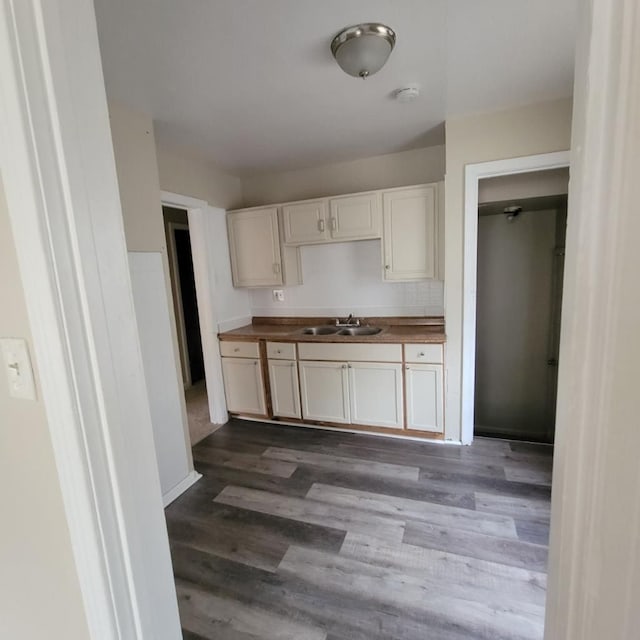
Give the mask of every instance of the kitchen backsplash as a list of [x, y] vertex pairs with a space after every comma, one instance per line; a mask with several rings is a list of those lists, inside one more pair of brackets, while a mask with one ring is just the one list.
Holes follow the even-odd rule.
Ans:
[[304, 285], [284, 288], [284, 302], [274, 301], [272, 289], [253, 289], [250, 294], [253, 316], [286, 316], [345, 315], [352, 313], [357, 316], [416, 315], [444, 315], [443, 281], [424, 281], [401, 283], [382, 282], [381, 240], [303, 246], [301, 250]]

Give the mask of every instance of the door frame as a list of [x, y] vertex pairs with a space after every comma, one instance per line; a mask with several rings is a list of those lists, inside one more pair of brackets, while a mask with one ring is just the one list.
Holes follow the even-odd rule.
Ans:
[[10, 220], [33, 341], [33, 351], [63, 502], [75, 570], [90, 638], [104, 640], [178, 640], [181, 632], [151, 421], [135, 313], [93, 2], [89, 0], [3, 0], [0, 4], [0, 160]]
[[464, 185], [463, 267], [462, 346], [461, 407], [461, 440], [463, 444], [471, 444], [474, 436], [475, 359], [476, 355], [477, 269], [478, 227], [478, 195], [479, 181], [486, 178], [570, 167], [570, 151], [560, 151], [508, 159], [469, 164], [465, 166]]
[[217, 336], [218, 328], [214, 267], [209, 257], [209, 249], [208, 239], [210, 235], [208, 221], [210, 215], [215, 215], [223, 210], [209, 206], [206, 201], [167, 191], [161, 191], [161, 199], [162, 205], [183, 209], [187, 211], [189, 233], [190, 237], [200, 329], [210, 421], [214, 424], [224, 424], [228, 419], [222, 372], [222, 364]]
[[167, 250], [170, 268], [170, 275], [172, 286], [172, 292], [177, 326], [178, 342], [180, 352], [184, 386], [185, 390], [192, 386], [192, 381], [190, 369], [190, 360], [188, 347], [180, 278], [180, 271], [176, 252], [175, 231], [177, 229], [190, 231], [188, 224], [169, 221], [166, 222], [167, 236]]

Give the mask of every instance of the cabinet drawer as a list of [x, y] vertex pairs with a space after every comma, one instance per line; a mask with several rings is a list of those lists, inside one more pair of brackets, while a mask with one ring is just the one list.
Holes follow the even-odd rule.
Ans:
[[441, 344], [405, 344], [405, 362], [418, 363], [441, 364], [443, 363], [443, 348]]
[[296, 350], [295, 343], [267, 342], [267, 356], [269, 359], [292, 360], [296, 360]]
[[401, 362], [402, 358], [401, 344], [339, 343], [298, 343], [298, 352], [300, 359], [311, 360], [377, 362]]
[[225, 341], [224, 341], [220, 341], [220, 352], [222, 356], [227, 357], [252, 358], [259, 358], [259, 347], [258, 342]]

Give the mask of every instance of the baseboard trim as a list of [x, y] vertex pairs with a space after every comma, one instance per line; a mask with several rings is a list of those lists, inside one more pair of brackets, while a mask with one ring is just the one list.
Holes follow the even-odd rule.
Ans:
[[184, 479], [163, 495], [163, 507], [166, 507], [200, 479], [202, 475], [193, 469]]

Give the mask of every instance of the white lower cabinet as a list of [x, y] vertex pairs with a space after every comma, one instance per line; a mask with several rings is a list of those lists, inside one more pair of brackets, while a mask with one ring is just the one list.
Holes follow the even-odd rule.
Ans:
[[359, 363], [300, 361], [301, 402], [303, 419], [340, 423], [346, 423], [403, 429], [402, 365], [398, 363], [380, 363], [358, 362]]
[[227, 410], [233, 413], [246, 413], [260, 415], [266, 415], [266, 405], [262, 372], [259, 358], [244, 358], [222, 357], [222, 363]]
[[304, 419], [338, 423], [350, 423], [349, 406], [349, 388], [348, 368], [346, 363], [334, 362], [323, 362], [299, 361], [300, 377], [302, 414]]
[[410, 364], [405, 367], [407, 421], [407, 428], [416, 430], [442, 433], [444, 429], [443, 410], [443, 366], [435, 364]]
[[403, 423], [402, 364], [389, 363], [362, 363], [348, 363], [349, 383], [350, 409], [351, 423], [401, 429]]
[[297, 364], [295, 361], [270, 359], [268, 362], [270, 387], [273, 415], [278, 417], [301, 418], [300, 395]]

